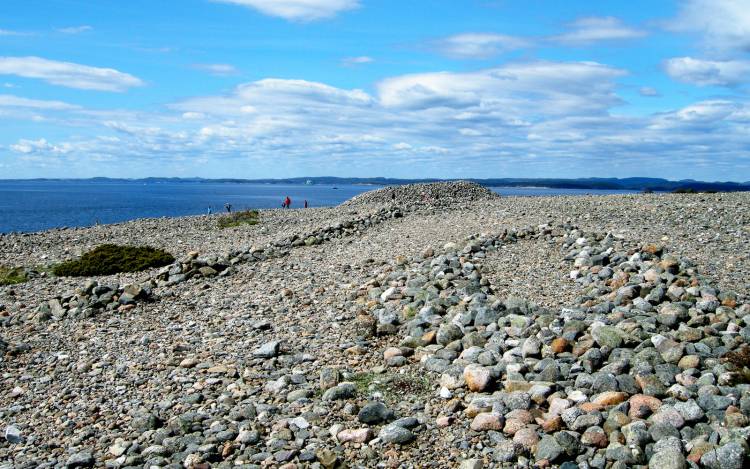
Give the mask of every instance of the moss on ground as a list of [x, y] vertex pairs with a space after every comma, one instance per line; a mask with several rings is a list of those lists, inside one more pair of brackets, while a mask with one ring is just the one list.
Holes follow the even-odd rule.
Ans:
[[24, 268], [17, 267], [13, 268], [0, 265], [0, 286], [11, 285], [22, 283], [28, 280], [28, 277], [25, 272]]
[[259, 223], [259, 212], [256, 210], [245, 210], [238, 212], [232, 213], [221, 216], [218, 221], [218, 227], [222, 229], [244, 225], [255, 225]]
[[172, 255], [165, 251], [151, 247], [123, 246], [111, 244], [104, 244], [84, 254], [78, 259], [64, 262], [55, 266], [52, 272], [58, 276], [85, 276], [108, 275], [124, 272], [136, 272], [155, 267], [159, 267], [171, 264], [175, 260]]

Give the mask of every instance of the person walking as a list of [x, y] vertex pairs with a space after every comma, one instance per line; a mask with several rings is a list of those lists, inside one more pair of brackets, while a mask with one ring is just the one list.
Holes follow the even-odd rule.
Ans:
[[210, 205], [209, 204], [207, 211], [207, 215], [211, 215], [212, 213], [212, 209]]
[[305, 198], [304, 203], [304, 208], [308, 208], [308, 202]]
[[285, 208], [290, 208], [292, 202], [289, 196], [286, 196], [284, 203], [285, 203]]
[[226, 203], [225, 206], [225, 210], [226, 208], [227, 213], [231, 213], [231, 211], [232, 205], [230, 203]]

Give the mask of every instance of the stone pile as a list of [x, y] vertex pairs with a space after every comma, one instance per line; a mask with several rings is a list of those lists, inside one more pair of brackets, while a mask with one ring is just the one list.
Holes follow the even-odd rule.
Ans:
[[358, 195], [341, 205], [343, 207], [372, 206], [395, 204], [406, 207], [446, 207], [458, 204], [473, 204], [478, 202], [494, 200], [500, 196], [487, 188], [476, 183], [464, 181], [453, 181], [422, 184], [413, 184], [398, 186], [393, 186], [371, 191]]
[[[28, 321], [43, 322], [51, 320], [58, 321], [65, 318], [78, 319], [90, 317], [103, 311], [116, 311], [123, 312], [134, 308], [138, 302], [152, 301], [154, 298], [152, 290], [153, 284], [101, 285], [96, 280], [90, 280], [82, 287], [70, 292], [65, 293], [40, 304], [34, 312], [23, 318]], [[10, 316], [7, 325], [11, 325], [22, 318]]]
[[302, 235], [296, 235], [269, 243], [263, 247], [253, 247], [240, 251], [234, 251], [225, 256], [216, 256], [208, 258], [200, 258], [198, 252], [190, 252], [188, 256], [160, 269], [155, 279], [157, 287], [177, 284], [194, 277], [204, 277], [225, 276], [231, 273], [231, 267], [241, 263], [262, 261], [285, 256], [294, 248], [317, 245], [335, 239], [359, 234], [371, 227], [389, 220], [404, 217], [401, 209], [397, 207], [380, 209], [370, 214], [361, 216], [352, 220], [321, 228]]
[[41, 303], [35, 312], [25, 319], [40, 322], [50, 320], [59, 320], [68, 315], [75, 318], [88, 317], [102, 311], [125, 311], [134, 307], [137, 302], [154, 300], [153, 289], [159, 287], [172, 286], [194, 278], [224, 277], [231, 274], [234, 265], [249, 262], [256, 262], [286, 256], [294, 248], [317, 245], [335, 239], [359, 234], [371, 227], [386, 221], [403, 217], [403, 211], [399, 207], [381, 208], [372, 214], [361, 216], [353, 220], [322, 228], [301, 236], [296, 235], [279, 241], [269, 243], [264, 247], [252, 247], [242, 251], [233, 252], [225, 256], [199, 257], [199, 252], [192, 252], [170, 265], [163, 267], [153, 276], [141, 282], [122, 286], [99, 285], [96, 281], [89, 281], [83, 287]]
[[[471, 419], [470, 430], [488, 436], [493, 445], [483, 448], [486, 458], [496, 463], [554, 465], [562, 467], [621, 468], [640, 465], [655, 468], [703, 467], [729, 469], [746, 467], [750, 450], [750, 368], [750, 305], [732, 291], [721, 291], [700, 274], [689, 260], [677, 257], [656, 245], [633, 246], [609, 234], [585, 233], [571, 226], [557, 227], [541, 226], [494, 236], [474, 236], [461, 248], [450, 242], [440, 254], [425, 250], [422, 259], [398, 259], [391, 268], [361, 288], [361, 302], [370, 313], [359, 321], [372, 324], [376, 334], [405, 334], [399, 345], [385, 350], [386, 366], [400, 367], [415, 359], [440, 382], [439, 395], [447, 402], [444, 420]], [[570, 278], [581, 285], [584, 294], [571, 306], [554, 312], [519, 298], [498, 298], [482, 272], [482, 261], [494, 251], [521, 238], [535, 238], [558, 244], [564, 259], [572, 263]]]

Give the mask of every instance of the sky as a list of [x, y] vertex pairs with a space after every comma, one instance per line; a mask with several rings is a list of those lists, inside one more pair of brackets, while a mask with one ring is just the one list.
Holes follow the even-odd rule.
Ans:
[[646, 177], [733, 181], [750, 181], [750, 0], [614, 0], [602, 2], [571, 0], [171, 0], [3, 0], [0, 4], [0, 179], [46, 177], [135, 177], [278, 178], [308, 176], [438, 178], [566, 177]]

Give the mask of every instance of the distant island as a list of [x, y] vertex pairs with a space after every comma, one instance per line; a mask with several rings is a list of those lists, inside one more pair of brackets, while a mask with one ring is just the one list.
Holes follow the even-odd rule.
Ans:
[[[634, 177], [630, 178], [581, 178], [575, 179], [553, 178], [496, 178], [482, 179], [466, 178], [460, 179], [477, 183], [489, 187], [533, 187], [559, 189], [617, 190], [655, 192], [727, 192], [750, 191], [750, 181], [742, 182], [699, 181], [690, 179], [673, 181], [660, 178]], [[418, 179], [408, 179], [377, 177], [364, 178], [324, 177], [301, 177], [277, 179], [250, 179], [228, 178], [211, 179], [192, 177], [188, 178], [170, 177], [153, 177], [136, 179], [100, 177], [79, 179], [38, 178], [26, 179], [22, 181], [88, 181], [99, 182], [187, 183], [283, 184], [370, 185], [399, 185], [457, 180], [432, 178]], [[4, 181], [21, 181], [17, 179], [7, 179]]]

